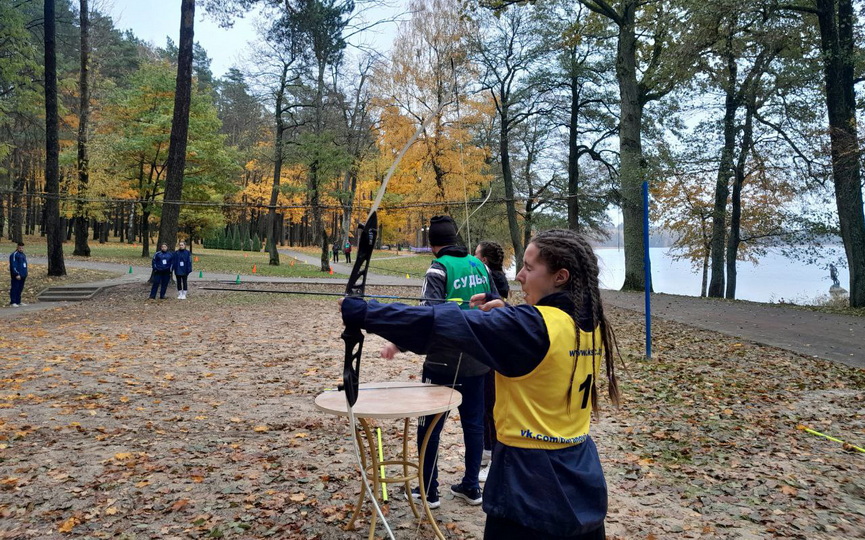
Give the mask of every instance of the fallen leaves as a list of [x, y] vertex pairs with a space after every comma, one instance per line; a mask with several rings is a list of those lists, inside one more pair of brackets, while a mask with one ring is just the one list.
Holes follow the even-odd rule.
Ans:
[[[341, 372], [341, 332], [330, 301], [258, 295], [237, 306], [225, 295], [201, 292], [188, 303], [167, 302], [159, 309], [161, 336], [141, 330], [155, 315], [142, 305], [140, 286], [110, 290], [103, 299], [37, 315], [13, 324], [6, 335], [16, 335], [15, 353], [0, 358], [0, 521], [19, 524], [39, 539], [65, 534], [77, 538], [118, 538], [133, 531], [139, 537], [288, 538], [339, 537], [358, 497], [359, 478], [345, 420], [314, 411], [311, 399], [325, 388], [335, 387]], [[655, 360], [640, 359], [641, 330], [632, 315], [609, 310], [628, 363], [628, 373], [620, 372], [623, 395], [621, 410], [607, 405], [592, 428], [611, 491], [607, 531], [610, 538], [865, 537], [865, 517], [855, 505], [865, 497], [865, 468], [861, 459], [845, 452], [842, 446], [795, 430], [798, 422], [861, 445], [855, 434], [865, 433], [863, 375], [850, 370], [663, 321], [655, 326]], [[368, 335], [362, 371], [363, 380], [417, 380], [421, 359], [406, 353], [399, 362], [381, 360], [373, 353], [383, 341]], [[483, 511], [451, 500], [448, 493], [436, 515], [448, 540], [482, 537]], [[462, 434], [457, 421], [445, 424], [439, 461], [442, 482], [459, 481], [463, 472]], [[414, 532], [417, 526], [397, 487], [391, 489], [387, 519]], [[383, 439], [398, 452], [400, 423], [382, 421]], [[370, 522], [367, 504], [356, 527], [363, 530]], [[156, 345], [170, 347], [170, 359], [153, 353]], [[247, 324], [241, 332], [226, 332], [241, 322]]]

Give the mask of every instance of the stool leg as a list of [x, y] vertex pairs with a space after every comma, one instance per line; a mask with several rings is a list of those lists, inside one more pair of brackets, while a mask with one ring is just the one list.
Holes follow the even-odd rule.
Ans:
[[[410, 427], [410, 419], [408, 418], [404, 419], [403, 435], [402, 461], [403, 463], [403, 475], [406, 480], [404, 484], [407, 500], [415, 518], [419, 518], [421, 517], [414, 502], [411, 492], [410, 480], [411, 478], [408, 465], [409, 461], [409, 445], [410, 435], [409, 431]], [[413, 477], [420, 479], [422, 473], [420, 469], [418, 469], [417, 475]]]
[[[371, 469], [367, 468], [365, 470], [371, 472], [368, 476], [372, 481], [372, 492], [374, 497], [378, 498], [380, 486], [379, 475], [379, 466], [378, 455], [376, 447], [376, 441], [368, 422], [364, 419], [359, 420], [364, 431], [367, 442], [372, 464]], [[377, 512], [373, 511], [370, 522], [369, 535], [369, 540], [375, 540], [375, 530], [378, 516]], [[362, 485], [363, 491], [367, 488]], [[364, 465], [366, 466], [365, 460]]]
[[[366, 491], [365, 486], [361, 485], [358, 501], [356, 505], [349, 521], [344, 528], [344, 530], [353, 530], [355, 521], [359, 516], [365, 499]], [[366, 471], [367, 469], [367, 459], [366, 450], [359, 430], [356, 430], [354, 434], [356, 438], [360, 454], [362, 465]], [[365, 419], [358, 419], [362, 426], [365, 422]], [[361, 482], [363, 482], [363, 478], [361, 475]]]
[[422, 501], [425, 513], [430, 524], [434, 530], [436, 537], [440, 540], [445, 540], [445, 537], [438, 527], [430, 509], [426, 497], [426, 489], [423, 477], [424, 458], [426, 449], [430, 438], [435, 427], [445, 413], [438, 413], [433, 418], [427, 430], [419, 452], [419, 470], [418, 475]]

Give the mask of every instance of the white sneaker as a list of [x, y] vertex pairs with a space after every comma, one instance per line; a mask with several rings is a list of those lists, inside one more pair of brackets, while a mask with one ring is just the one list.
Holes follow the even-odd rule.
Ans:
[[478, 478], [479, 483], [484, 483], [487, 479], [490, 470], [491, 464], [491, 462], [481, 469], [479, 473]]
[[182, 299], [187, 299], [187, 295], [188, 291], [187, 290], [183, 290], [185, 291], [182, 291]]
[[488, 465], [491, 459], [492, 451], [490, 450], [483, 450], [481, 464], [482, 467]]
[[19, 307], [23, 307], [28, 305], [28, 304], [21, 302], [23, 303], [18, 304]]
[[18, 304], [13, 304], [15, 303], [11, 304], [11, 307], [18, 308], [16, 307], [20, 307], [20, 305]]
[[183, 292], [181, 291], [179, 291], [177, 297], [177, 299], [183, 299]]

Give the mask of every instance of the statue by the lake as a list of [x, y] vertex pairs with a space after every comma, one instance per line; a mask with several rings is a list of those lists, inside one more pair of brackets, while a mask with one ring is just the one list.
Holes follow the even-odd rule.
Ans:
[[840, 287], [840, 283], [838, 277], [838, 271], [835, 265], [830, 263], [829, 266], [830, 274], [830, 278], [833, 283], [832, 288], [836, 288]]

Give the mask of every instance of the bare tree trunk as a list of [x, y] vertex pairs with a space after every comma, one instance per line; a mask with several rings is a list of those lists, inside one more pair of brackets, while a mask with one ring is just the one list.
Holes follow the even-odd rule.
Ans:
[[90, 257], [90, 249], [88, 243], [88, 221], [85, 214], [85, 205], [83, 200], [89, 180], [89, 163], [87, 151], [88, 136], [87, 131], [89, 116], [89, 58], [90, 50], [88, 0], [80, 0], [80, 38], [81, 48], [79, 89], [80, 93], [80, 102], [78, 136], [78, 192], [79, 198], [76, 203], [75, 228], [75, 246], [73, 255]]
[[841, 235], [844, 245], [850, 274], [849, 295], [850, 307], [865, 307], [865, 217], [863, 205], [859, 142], [857, 136], [854, 62], [856, 58], [855, 49], [854, 26], [855, 16], [851, 0], [816, 0], [824, 65], [824, 80], [830, 129], [830, 138], [835, 196]]
[[283, 158], [283, 141], [285, 126], [283, 115], [283, 104], [288, 68], [288, 64], [283, 64], [279, 87], [277, 93], [275, 109], [276, 128], [274, 150], [274, 170], [267, 225], [267, 250], [269, 254], [269, 264], [277, 266], [280, 264], [279, 255], [276, 240], [278, 228], [276, 217], [276, 206], [278, 199]]
[[737, 280], [737, 256], [740, 243], [741, 223], [741, 193], [746, 177], [746, 168], [747, 158], [751, 150], [753, 139], [753, 118], [756, 105], [752, 94], [748, 100], [746, 115], [739, 155], [736, 163], [733, 190], [731, 200], [730, 234], [727, 246], [727, 283], [725, 297], [729, 299], [735, 299]]
[[510, 136], [510, 126], [509, 109], [505, 100], [506, 96], [502, 92], [502, 101], [500, 109], [500, 130], [499, 147], [506, 202], [506, 208], [509, 231], [515, 254], [517, 268], [521, 268], [523, 248], [517, 217], [513, 176], [509, 150]]
[[10, 225], [9, 229], [10, 235], [10, 240], [17, 243], [23, 241], [24, 217], [24, 210], [22, 204], [22, 197], [25, 185], [24, 170], [17, 170], [11, 196], [10, 217]]
[[711, 277], [708, 292], [709, 297], [723, 297], [725, 284], [725, 254], [727, 223], [727, 207], [729, 196], [729, 183], [734, 174], [734, 151], [736, 140], [736, 131], [735, 118], [739, 105], [736, 88], [738, 72], [738, 68], [735, 58], [730, 50], [732, 37], [728, 37], [727, 46], [727, 79], [725, 91], [725, 113], [723, 122], [724, 144], [721, 153], [716, 183], [714, 207], [712, 217], [711, 262]]
[[178, 50], [178, 61], [174, 108], [167, 161], [167, 173], [163, 207], [157, 244], [167, 243], [170, 247], [176, 245], [185, 166], [191, 97], [195, 0], [182, 0], [180, 34]]
[[641, 132], [643, 108], [636, 68], [636, 53], [637, 41], [635, 27], [636, 0], [627, 0], [622, 4], [623, 12], [620, 20], [616, 65], [616, 71], [620, 92], [620, 169], [621, 199], [623, 222], [623, 238], [625, 258], [625, 279], [621, 290], [645, 291], [643, 231], [644, 212], [642, 203], [641, 186], [645, 176], [645, 162], [642, 152]]
[[46, 140], [45, 187], [46, 200], [44, 204], [47, 242], [48, 276], [66, 276], [63, 252], [63, 230], [60, 223], [59, 202], [59, 129], [57, 83], [55, 0], [45, 0], [44, 5], [45, 83]]

